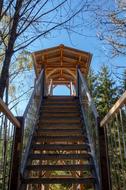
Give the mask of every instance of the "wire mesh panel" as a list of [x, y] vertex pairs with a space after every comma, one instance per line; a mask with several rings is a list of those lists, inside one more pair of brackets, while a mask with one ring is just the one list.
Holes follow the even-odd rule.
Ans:
[[79, 79], [78, 85], [79, 97], [81, 104], [84, 120], [87, 133], [91, 149], [92, 154], [94, 159], [96, 171], [96, 174], [100, 185], [100, 171], [99, 148], [99, 144], [98, 129], [99, 119], [98, 114], [92, 99], [89, 92], [86, 82], [84, 78], [84, 77], [79, 69], [78, 70], [78, 81]]
[[31, 97], [27, 106], [23, 117], [24, 122], [24, 126], [23, 143], [22, 160], [22, 174], [23, 172], [27, 158], [28, 153], [33, 132], [37, 122], [39, 115], [39, 111], [43, 97], [44, 93], [44, 70], [42, 70], [38, 79], [36, 82], [33, 93], [32, 93]]
[[7, 117], [2, 113], [0, 115], [0, 188], [1, 190], [5, 190], [8, 189], [8, 184], [10, 171], [11, 163], [11, 159], [13, 143], [14, 133], [14, 127], [13, 125]]
[[[14, 149], [16, 145], [19, 150], [18, 154], [19, 153], [22, 152], [22, 160], [26, 161], [25, 160], [24, 155], [23, 157], [25, 151], [27, 151], [29, 143], [30, 137], [31, 139], [33, 129], [38, 118], [38, 113], [41, 103], [43, 96], [44, 91], [43, 87], [44, 79], [44, 70], [42, 70], [41, 74], [36, 82], [34, 90], [31, 97], [28, 105], [25, 111], [23, 118], [23, 125], [15, 118], [4, 102], [0, 99], [0, 112], [1, 110], [0, 114], [0, 190], [6, 190], [10, 188], [10, 183], [12, 186], [12, 181], [15, 181], [12, 179], [11, 181], [12, 174], [14, 171], [15, 166], [14, 165], [13, 158], [15, 150]], [[20, 131], [24, 130], [22, 136], [23, 142], [19, 143], [20, 147], [14, 143], [18, 143], [15, 134], [16, 136], [16, 129], [18, 128], [22, 130]], [[15, 163], [15, 165], [19, 164], [20, 166], [20, 163]], [[22, 146], [22, 150], [20, 150], [21, 148]], [[15, 155], [18, 156], [20, 156], [19, 155]], [[23, 146], [20, 145], [22, 144]]]
[[112, 190], [125, 190], [126, 188], [126, 107], [124, 104], [109, 120], [105, 126], [106, 127], [107, 135], [108, 148], [109, 160], [110, 168], [111, 182]]

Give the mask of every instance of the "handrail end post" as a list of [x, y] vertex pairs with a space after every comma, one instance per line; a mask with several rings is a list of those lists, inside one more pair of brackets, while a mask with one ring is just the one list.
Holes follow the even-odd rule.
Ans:
[[105, 128], [101, 127], [100, 126], [100, 118], [98, 118], [98, 128], [99, 144], [99, 151], [100, 161], [100, 165], [101, 181], [101, 186], [102, 188], [100, 189], [105, 190], [111, 190], [111, 184], [110, 171], [109, 164], [108, 149], [106, 136], [106, 132]]
[[79, 97], [79, 89], [80, 91], [79, 86], [79, 74], [78, 70], [80, 67], [80, 65], [77, 65], [76, 70], [76, 96]]
[[21, 126], [20, 128], [16, 127], [15, 127], [13, 139], [15, 140], [13, 140], [12, 151], [11, 162], [11, 166], [9, 180], [9, 186], [8, 184], [9, 188], [7, 189], [11, 190], [15, 190], [13, 189], [17, 190], [19, 186], [20, 182], [20, 175], [21, 159], [22, 150], [23, 138], [23, 117], [16, 117], [19, 122], [20, 122], [20, 126]]

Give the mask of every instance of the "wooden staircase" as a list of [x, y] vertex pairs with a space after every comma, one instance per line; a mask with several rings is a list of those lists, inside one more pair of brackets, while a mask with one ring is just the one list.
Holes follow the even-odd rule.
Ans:
[[[66, 96], [52, 96], [48, 97], [45, 97], [40, 112], [39, 120], [34, 132], [28, 155], [27, 161], [22, 178], [21, 186], [20, 189], [35, 190], [49, 190], [53, 189], [53, 184], [62, 184], [69, 190], [78, 190], [95, 189], [97, 182], [95, 175], [95, 169], [93, 159], [91, 153], [90, 146], [87, 135], [84, 125], [82, 117], [78, 98], [74, 97]], [[60, 189], [62, 190], [62, 186]]]

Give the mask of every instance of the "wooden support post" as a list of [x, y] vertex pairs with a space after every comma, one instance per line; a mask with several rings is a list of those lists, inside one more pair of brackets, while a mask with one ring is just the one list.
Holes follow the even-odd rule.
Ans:
[[80, 91], [79, 87], [80, 83], [79, 85], [79, 75], [78, 70], [80, 67], [80, 65], [78, 65], [76, 69], [76, 96], [79, 97], [79, 89]]
[[53, 82], [51, 78], [49, 85], [48, 86], [48, 95], [51, 96], [52, 94], [52, 82]]
[[107, 146], [106, 133], [105, 128], [101, 127], [100, 128], [100, 124], [98, 128], [99, 134], [99, 142], [100, 156], [101, 172], [101, 184], [102, 188], [100, 189], [105, 190], [111, 190], [110, 175], [109, 163], [108, 158], [108, 150]]
[[14, 136], [13, 146], [12, 149], [12, 153], [11, 168], [10, 175], [9, 186], [9, 190], [17, 190], [20, 182], [20, 172], [21, 156], [22, 148], [23, 132], [23, 117], [17, 117], [17, 118], [20, 123], [20, 128], [15, 127]]
[[73, 85], [71, 80], [70, 85], [70, 96], [73, 96]]

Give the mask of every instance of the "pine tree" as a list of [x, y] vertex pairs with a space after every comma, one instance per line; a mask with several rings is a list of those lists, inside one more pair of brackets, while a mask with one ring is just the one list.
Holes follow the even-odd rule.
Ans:
[[95, 102], [96, 96], [96, 94], [97, 82], [98, 84], [97, 80], [97, 76], [94, 71], [95, 70], [91, 69], [89, 70], [88, 79], [88, 85], [90, 92], [91, 95]]
[[121, 79], [118, 92], [119, 96], [120, 97], [124, 92], [125, 90], [126, 92], [126, 69], [125, 69], [122, 75], [122, 79]]
[[123, 93], [126, 89], [126, 69], [125, 69], [123, 74], [123, 78], [122, 87]]
[[118, 97], [117, 89], [116, 84], [112, 77], [111, 76], [110, 72], [108, 67], [104, 65], [105, 66], [102, 66], [100, 71], [97, 76], [98, 83], [96, 89], [96, 103], [97, 109], [101, 118], [102, 119], [107, 113], [116, 101]]

